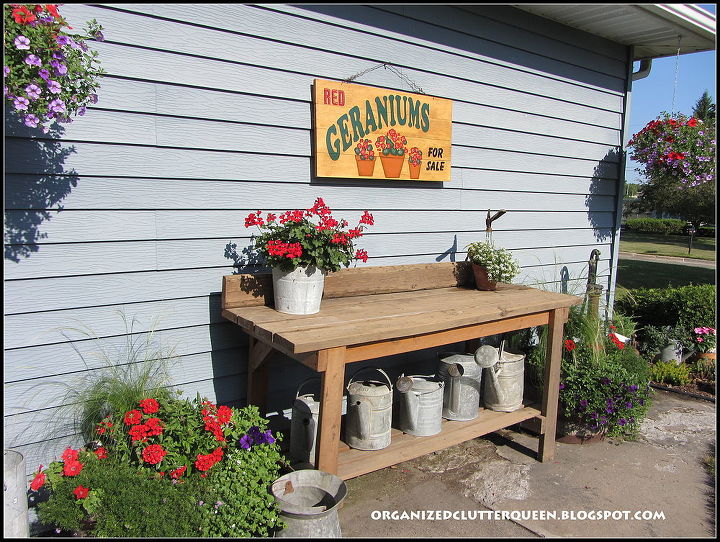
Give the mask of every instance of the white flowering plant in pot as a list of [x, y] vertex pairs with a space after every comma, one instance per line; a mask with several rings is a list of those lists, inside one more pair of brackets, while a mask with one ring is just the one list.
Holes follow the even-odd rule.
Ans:
[[503, 248], [496, 247], [490, 242], [475, 242], [467, 245], [467, 259], [478, 267], [484, 268], [493, 290], [495, 285], [492, 283], [501, 282], [508, 283], [519, 274], [520, 270], [519, 264], [509, 251]]

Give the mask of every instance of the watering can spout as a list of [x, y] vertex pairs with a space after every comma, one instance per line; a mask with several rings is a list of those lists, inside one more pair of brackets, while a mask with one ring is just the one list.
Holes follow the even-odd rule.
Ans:
[[417, 420], [419, 404], [419, 399], [411, 390], [413, 386], [413, 379], [409, 376], [403, 376], [399, 377], [396, 383], [396, 389], [405, 395], [405, 406], [407, 417], [407, 421], [412, 431], [417, 427]]

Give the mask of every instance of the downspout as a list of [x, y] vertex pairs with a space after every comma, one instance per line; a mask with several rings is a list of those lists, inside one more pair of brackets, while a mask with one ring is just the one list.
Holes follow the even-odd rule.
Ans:
[[627, 153], [624, 147], [624, 142], [629, 139], [630, 127], [630, 115], [632, 88], [632, 83], [649, 75], [652, 64], [652, 59], [643, 59], [637, 72], [633, 72], [634, 47], [630, 46], [628, 52], [628, 76], [624, 101], [623, 124], [621, 135], [621, 148], [615, 212], [616, 213], [613, 234], [613, 244], [612, 242], [610, 285], [608, 292], [606, 312], [608, 317], [612, 318], [616, 286], [617, 270], [619, 262], [619, 243], [625, 186], [625, 169], [627, 162]]
[[632, 73], [632, 81], [636, 81], [647, 77], [650, 73], [652, 65], [652, 59], [641, 59], [640, 64], [638, 71]]

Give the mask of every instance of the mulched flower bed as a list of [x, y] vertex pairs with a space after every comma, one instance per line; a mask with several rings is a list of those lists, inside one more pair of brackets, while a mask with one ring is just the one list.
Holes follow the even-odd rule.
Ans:
[[650, 383], [657, 388], [699, 396], [714, 401], [715, 399], [715, 383], [711, 381], [707, 381], [696, 379], [690, 382], [689, 384], [680, 386], [674, 386], [666, 384], [661, 384], [654, 382]]

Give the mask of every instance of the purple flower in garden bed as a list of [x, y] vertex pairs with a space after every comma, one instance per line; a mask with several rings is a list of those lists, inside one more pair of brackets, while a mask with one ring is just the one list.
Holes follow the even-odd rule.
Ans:
[[38, 75], [43, 79], [47, 81], [49, 79], [50, 75], [49, 71], [46, 69], [43, 68], [38, 71]]
[[240, 440], [240, 446], [244, 449], [249, 449], [251, 446], [261, 444], [271, 444], [275, 442], [275, 440], [270, 429], [263, 432], [256, 426], [252, 426], [244, 436]]
[[51, 102], [50, 102], [48, 106], [51, 111], [57, 113], [62, 113], [66, 111], [65, 104], [61, 99], [56, 99]]

